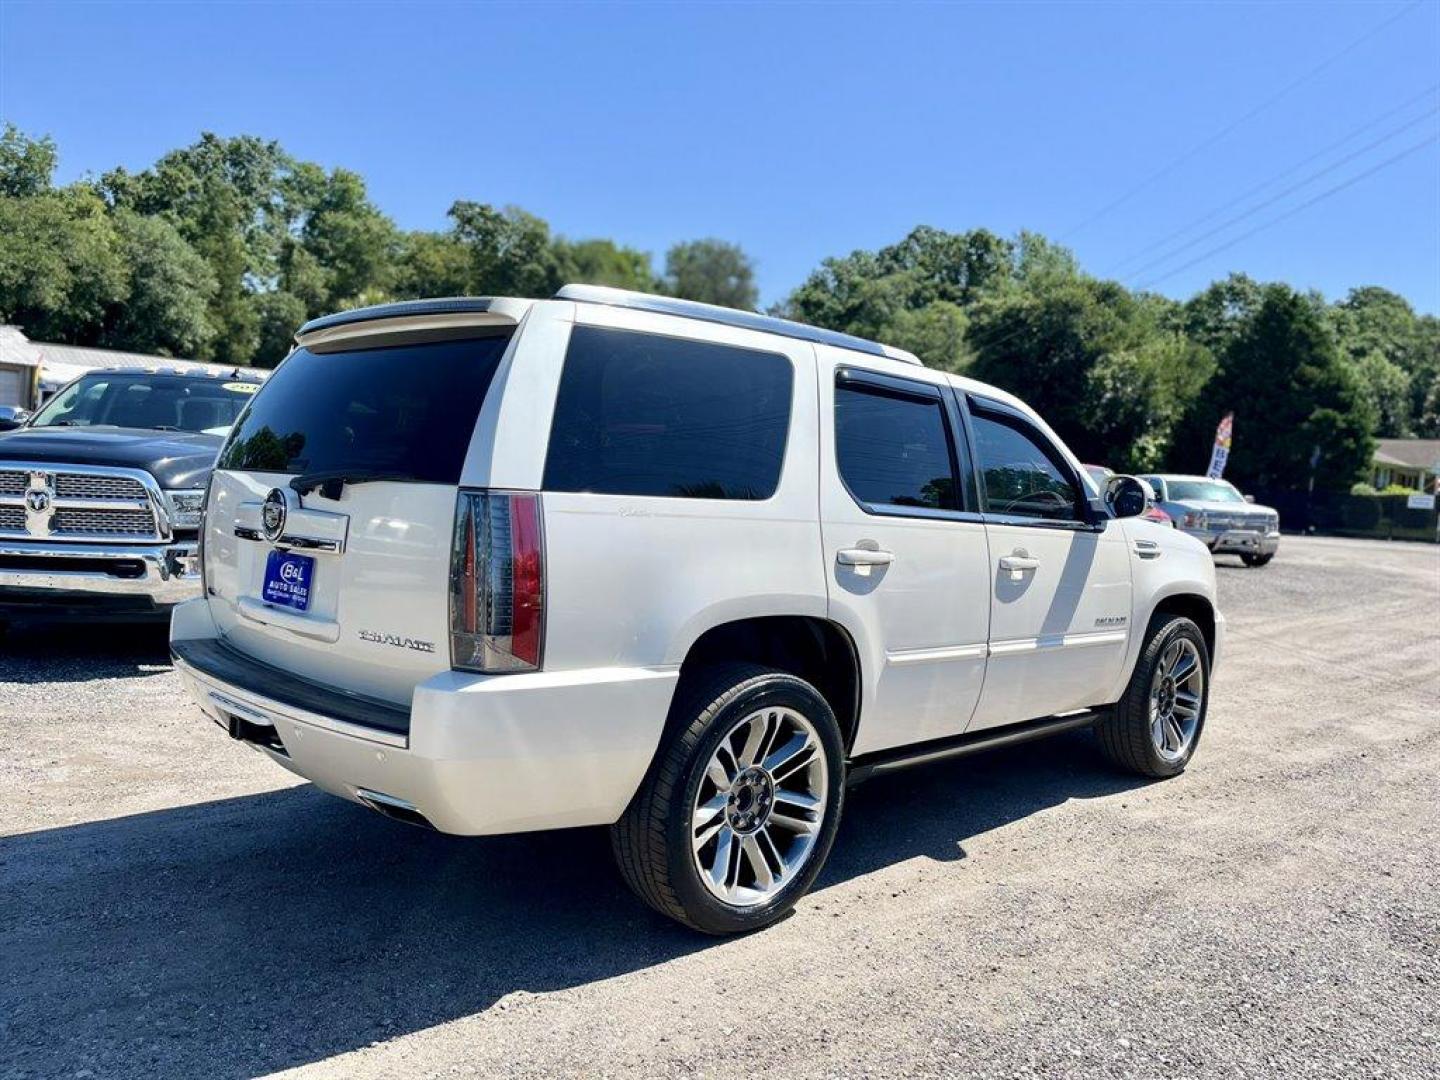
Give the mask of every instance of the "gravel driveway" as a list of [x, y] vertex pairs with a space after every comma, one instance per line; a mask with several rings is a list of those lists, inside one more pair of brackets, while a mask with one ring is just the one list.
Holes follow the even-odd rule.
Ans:
[[1086, 732], [876, 780], [855, 790], [828, 869], [792, 919], [746, 940], [702, 939], [646, 912], [616, 881], [602, 830], [465, 841], [409, 829], [314, 791], [204, 722], [182, 697], [159, 632], [13, 629], [0, 649], [0, 1076], [238, 1077], [284, 1071], [340, 1077], [588, 1074], [604, 1076], [1431, 1076], [1440, 1065], [1440, 548], [1287, 537], [1274, 564], [1257, 571], [1220, 559], [1221, 595], [1231, 630], [1203, 743], [1188, 773], [1153, 785], [1108, 770]]

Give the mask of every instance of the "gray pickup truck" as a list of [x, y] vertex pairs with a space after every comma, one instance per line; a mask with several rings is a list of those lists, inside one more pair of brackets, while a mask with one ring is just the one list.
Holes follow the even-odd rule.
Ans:
[[24, 616], [51, 618], [72, 616], [134, 620], [166, 618], [174, 604], [200, 593], [197, 545], [205, 487], [222, 441], [262, 382], [258, 373], [233, 370], [125, 369], [95, 370], [68, 384], [19, 428], [0, 434], [0, 621]]
[[1272, 508], [1255, 504], [1252, 498], [1243, 495], [1229, 481], [1198, 476], [1160, 474], [1141, 477], [1155, 490], [1157, 505], [1173, 519], [1176, 527], [1201, 541], [1216, 554], [1236, 554], [1247, 566], [1258, 567], [1268, 564], [1278, 551], [1280, 539], [1278, 512]]

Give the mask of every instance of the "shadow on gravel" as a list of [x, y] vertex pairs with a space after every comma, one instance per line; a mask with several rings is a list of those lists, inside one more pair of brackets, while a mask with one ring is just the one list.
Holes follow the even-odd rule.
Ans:
[[160, 621], [136, 624], [83, 622], [45, 622], [17, 621], [0, 624], [0, 682], [63, 682], [157, 674], [169, 670], [168, 625]]
[[[651, 914], [627, 893], [613, 872], [603, 829], [485, 839], [456, 839], [401, 826], [304, 787], [0, 839], [0, 1076], [60, 1075], [246, 1077], [305, 1064], [488, 1009], [509, 995], [568, 988], [642, 969], [718, 944]], [[960, 858], [967, 838], [1067, 800], [1109, 794], [1136, 783], [1106, 770], [1087, 735], [1073, 735], [875, 781], [856, 789], [821, 889], [913, 857]]]

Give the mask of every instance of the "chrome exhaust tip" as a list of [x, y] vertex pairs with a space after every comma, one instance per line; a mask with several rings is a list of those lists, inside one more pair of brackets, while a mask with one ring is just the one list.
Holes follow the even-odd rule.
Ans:
[[392, 796], [362, 788], [356, 788], [355, 793], [358, 800], [364, 805], [382, 815], [397, 821], [433, 830], [434, 826], [412, 803]]

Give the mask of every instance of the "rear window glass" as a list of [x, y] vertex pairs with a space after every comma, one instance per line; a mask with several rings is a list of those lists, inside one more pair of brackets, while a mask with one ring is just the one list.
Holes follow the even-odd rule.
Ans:
[[457, 484], [478, 414], [507, 343], [506, 335], [482, 338], [320, 354], [300, 349], [284, 361], [243, 414], [218, 463], [224, 469], [301, 473], [335, 470], [372, 470], [406, 476], [422, 482]]
[[756, 500], [771, 497], [778, 484], [790, 416], [793, 375], [792, 363], [783, 355], [657, 335], [579, 326], [573, 330], [558, 393], [544, 478], [546, 490], [692, 498]]

